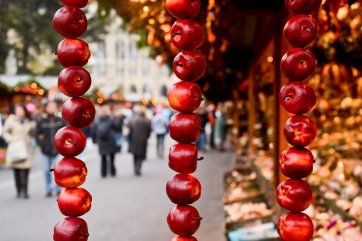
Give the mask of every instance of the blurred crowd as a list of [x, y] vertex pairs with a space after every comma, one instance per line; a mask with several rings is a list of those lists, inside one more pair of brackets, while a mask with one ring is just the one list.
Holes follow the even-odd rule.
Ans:
[[[61, 117], [60, 111], [61, 103], [43, 99], [40, 108], [36, 108], [34, 104], [17, 104], [0, 112], [0, 164], [13, 170], [17, 198], [29, 199], [28, 186], [29, 174], [35, 160], [35, 152], [38, 148], [43, 164], [45, 197], [51, 197], [60, 193], [61, 189], [54, 181], [50, 170], [54, 167], [54, 163], [62, 158], [54, 147], [53, 140], [56, 132], [66, 124]], [[106, 103], [102, 105], [96, 105], [96, 117], [91, 126], [82, 129], [89, 141], [95, 143], [98, 148], [101, 177], [115, 177], [117, 173], [115, 159], [118, 153], [127, 152], [133, 155], [134, 169], [134, 175], [138, 177], [142, 175], [142, 164], [147, 157], [148, 141], [152, 132], [155, 136], [156, 140], [155, 150], [159, 159], [165, 159], [165, 138], [169, 131], [168, 124], [174, 112], [167, 107], [159, 105], [148, 108], [137, 104]], [[222, 104], [217, 106], [211, 105], [201, 107], [196, 111], [201, 121], [201, 134], [196, 143], [200, 151], [205, 152], [209, 149], [225, 150], [225, 145], [228, 129], [226, 107]]]

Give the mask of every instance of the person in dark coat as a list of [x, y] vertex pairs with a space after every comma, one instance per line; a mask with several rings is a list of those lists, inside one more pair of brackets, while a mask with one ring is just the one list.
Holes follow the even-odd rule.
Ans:
[[145, 109], [142, 105], [136, 108], [136, 113], [134, 117], [130, 120], [129, 125], [130, 148], [129, 151], [133, 154], [134, 162], [134, 171], [136, 176], [141, 176], [141, 169], [143, 161], [146, 159], [147, 152], [148, 140], [150, 136], [151, 130], [151, 121], [145, 117]]
[[[57, 109], [57, 104], [52, 101], [45, 104], [45, 113], [43, 113], [39, 119], [36, 124], [35, 137], [37, 142], [40, 147], [41, 151], [41, 155], [44, 163], [44, 173], [46, 193], [46, 197], [51, 197], [53, 189], [52, 184], [53, 179], [50, 170], [54, 167], [54, 163], [61, 158], [56, 149], [53, 143], [54, 136], [59, 129], [65, 126], [65, 123], [62, 118], [56, 115]], [[54, 185], [58, 196], [61, 190], [60, 186], [54, 184]]]
[[116, 152], [118, 152], [119, 147], [117, 146], [116, 137], [117, 126], [112, 116], [111, 109], [109, 105], [104, 105], [101, 109], [102, 112], [98, 119], [98, 120], [94, 126], [93, 137], [93, 142], [97, 143], [99, 148], [99, 153], [101, 157], [101, 176], [106, 177], [108, 173], [108, 168], [112, 177], [116, 176], [115, 157]]

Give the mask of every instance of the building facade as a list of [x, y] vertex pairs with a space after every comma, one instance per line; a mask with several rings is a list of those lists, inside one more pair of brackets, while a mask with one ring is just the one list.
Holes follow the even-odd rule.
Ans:
[[118, 17], [114, 17], [115, 21], [110, 26], [107, 34], [102, 42], [90, 44], [91, 51], [92, 55], [87, 67], [90, 71], [92, 76], [94, 86], [98, 87], [106, 96], [114, 91], [118, 91], [125, 96], [126, 100], [136, 101], [138, 99], [144, 98], [148, 99], [155, 98], [155, 99], [164, 98], [169, 84], [169, 71], [166, 66], [162, 66], [155, 60], [148, 57], [148, 49], [138, 49], [137, 44], [139, 36], [125, 32], [121, 27], [121, 21]]

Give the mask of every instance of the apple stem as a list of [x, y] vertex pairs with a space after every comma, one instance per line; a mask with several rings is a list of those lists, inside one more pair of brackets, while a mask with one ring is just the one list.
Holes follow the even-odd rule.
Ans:
[[49, 172], [53, 172], [54, 170], [55, 169], [50, 169]]
[[286, 95], [282, 97], [283, 99], [284, 100], [288, 98], [293, 98], [293, 95], [289, 94], [290, 95]]
[[66, 140], [66, 142], [65, 140], [66, 144], [70, 144], [75, 145], [76, 143], [71, 140]]
[[192, 218], [192, 220], [200, 221], [204, 218], [201, 217], [197, 217], [199, 218]]
[[313, 160], [313, 163], [316, 163], [316, 160]]
[[196, 99], [200, 99], [202, 102], [204, 99], [204, 98], [197, 96], [195, 96]]
[[204, 160], [204, 157], [202, 156], [197, 159], [199, 161]]
[[81, 77], [80, 77], [75, 80], [77, 83], [81, 82], [83, 78]]
[[182, 67], [183, 67], [183, 64], [177, 61], [173, 62], [175, 63], [175, 65]]
[[172, 38], [178, 35], [180, 35], [182, 34], [178, 32], [171, 35]]
[[80, 237], [89, 237], [89, 234], [80, 234]]
[[85, 112], [82, 114], [89, 119], [92, 117], [88, 114], [90, 113]]

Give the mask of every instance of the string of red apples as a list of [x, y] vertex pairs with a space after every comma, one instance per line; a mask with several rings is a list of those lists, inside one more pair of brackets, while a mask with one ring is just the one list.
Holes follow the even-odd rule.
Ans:
[[169, 124], [170, 137], [179, 143], [174, 145], [169, 149], [169, 168], [180, 174], [177, 174], [167, 182], [166, 191], [169, 198], [176, 205], [169, 213], [167, 217], [167, 221], [170, 228], [177, 236], [171, 241], [198, 241], [192, 235], [197, 231], [200, 225], [201, 218], [197, 209], [190, 205], [199, 199], [201, 195], [201, 185], [198, 179], [191, 174], [197, 170], [197, 161], [203, 159], [198, 157], [198, 149], [194, 142], [200, 137], [200, 121], [198, 117], [194, 112], [200, 105], [202, 100], [202, 95], [200, 87], [194, 82], [204, 75], [206, 68], [206, 64], [204, 56], [196, 50], [204, 41], [204, 31], [202, 26], [193, 19], [200, 12], [200, 0], [166, 0], [166, 8], [169, 13], [177, 19], [173, 25], [171, 31], [171, 36], [172, 42], [180, 51], [173, 61], [173, 70], [176, 76], [182, 80], [171, 87], [168, 93], [168, 100], [171, 107], [175, 110], [179, 112], [172, 117]]
[[318, 26], [317, 21], [310, 15], [318, 10], [321, 4], [321, 0], [285, 0], [286, 7], [292, 15], [285, 25], [283, 32], [284, 39], [291, 48], [281, 59], [281, 70], [283, 74], [289, 81], [281, 90], [279, 96], [279, 101], [286, 111], [293, 115], [287, 121], [284, 128], [284, 135], [291, 147], [281, 153], [279, 162], [282, 173], [289, 179], [279, 184], [277, 188], [277, 200], [280, 205], [288, 211], [279, 218], [277, 230], [280, 236], [283, 241], [308, 241], [312, 239], [314, 231], [313, 221], [303, 211], [308, 208], [312, 200], [312, 191], [310, 187], [303, 179], [310, 175], [313, 170], [314, 158], [310, 150], [305, 147], [312, 143], [317, 134], [317, 128], [314, 122], [304, 114], [310, 111], [316, 103], [316, 96], [315, 92], [304, 80], [311, 76], [315, 70], [317, 64], [314, 55], [306, 48], [317, 38]]
[[86, 137], [80, 128], [83, 128], [91, 124], [95, 116], [95, 109], [92, 102], [82, 97], [91, 86], [91, 77], [87, 70], [81, 67], [88, 63], [90, 55], [88, 44], [82, 40], [78, 38], [86, 32], [87, 26], [87, 19], [85, 14], [81, 9], [88, 5], [88, 0], [60, 0], [65, 6], [59, 9], [55, 14], [52, 23], [55, 30], [60, 34], [65, 37], [59, 44], [57, 50], [57, 59], [64, 68], [59, 75], [58, 80], [58, 87], [65, 95], [71, 98], [65, 102], [62, 108], [62, 117], [68, 125], [57, 132], [54, 138], [54, 144], [58, 152], [65, 157], [56, 163], [53, 170], [55, 182], [65, 189], [58, 196], [58, 206], [62, 214], [68, 216], [56, 224], [54, 228], [53, 241], [87, 241], [89, 236], [87, 223], [83, 219], [79, 218], [90, 210], [91, 206], [92, 197], [86, 189], [80, 187], [85, 181], [87, 173], [87, 169], [85, 163], [81, 160], [75, 157], [84, 151], [86, 144]]

